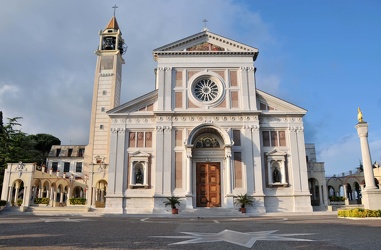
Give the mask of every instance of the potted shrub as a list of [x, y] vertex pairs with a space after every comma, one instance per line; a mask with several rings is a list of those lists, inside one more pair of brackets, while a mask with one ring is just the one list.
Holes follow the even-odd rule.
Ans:
[[166, 197], [167, 200], [163, 202], [165, 205], [166, 206], [171, 206], [172, 210], [172, 214], [178, 214], [178, 208], [176, 208], [176, 205], [180, 205], [180, 197], [174, 196], [170, 196], [172, 197]]
[[235, 204], [240, 206], [240, 209], [239, 209], [242, 213], [246, 213], [246, 205], [253, 205], [253, 197], [251, 197], [246, 194], [241, 194], [236, 197], [238, 198], [235, 198]]
[[21, 205], [23, 201], [22, 199], [17, 199], [17, 205], [20, 206], [21, 206]]

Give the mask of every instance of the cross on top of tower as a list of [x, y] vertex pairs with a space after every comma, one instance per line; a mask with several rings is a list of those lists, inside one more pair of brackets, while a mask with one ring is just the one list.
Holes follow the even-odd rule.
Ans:
[[117, 8], [119, 7], [115, 4], [112, 8], [114, 9], [114, 15], [115, 17], [116, 8]]
[[204, 22], [204, 29], [202, 30], [207, 31], [208, 30], [207, 27], [207, 23], [208, 21], [209, 20], [205, 19], [201, 22]]

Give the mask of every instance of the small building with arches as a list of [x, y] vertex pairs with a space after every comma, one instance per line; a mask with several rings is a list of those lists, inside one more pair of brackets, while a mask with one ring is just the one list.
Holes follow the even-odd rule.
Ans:
[[[328, 196], [332, 204], [336, 204], [339, 200], [346, 205], [353, 205], [362, 204], [361, 198], [362, 198], [361, 193], [366, 184], [365, 182], [364, 173], [360, 167], [358, 169], [337, 175], [330, 176], [326, 177], [327, 188], [328, 192]], [[381, 169], [379, 164], [375, 163], [373, 166], [374, 180], [376, 186], [378, 189], [381, 181]]]

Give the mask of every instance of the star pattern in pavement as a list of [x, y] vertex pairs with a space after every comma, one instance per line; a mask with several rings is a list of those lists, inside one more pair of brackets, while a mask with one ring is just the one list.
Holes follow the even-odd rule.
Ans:
[[249, 248], [253, 246], [255, 242], [260, 240], [273, 241], [313, 241], [313, 240], [297, 238], [290, 238], [290, 237], [306, 235], [313, 235], [308, 233], [302, 234], [274, 234], [278, 230], [270, 231], [248, 232], [239, 232], [226, 229], [218, 233], [209, 233], [187, 232], [180, 232], [188, 235], [180, 236], [150, 236], [153, 237], [165, 238], [180, 239], [190, 239], [188, 240], [182, 241], [170, 244], [170, 245], [191, 244], [198, 243], [215, 242], [219, 242], [223, 241]]

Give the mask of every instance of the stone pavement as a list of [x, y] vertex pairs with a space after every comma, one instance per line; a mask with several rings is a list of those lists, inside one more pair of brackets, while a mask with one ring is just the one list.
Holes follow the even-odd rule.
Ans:
[[84, 214], [72, 216], [68, 215], [42, 215], [38, 216], [26, 213], [18, 213], [10, 211], [0, 211], [0, 248], [13, 249], [154, 249], [283, 249], [381, 249], [381, 220], [353, 220], [338, 218], [336, 214], [322, 212], [311, 214], [275, 214], [257, 217], [185, 217], [169, 215], [160, 217], [155, 217], [151, 215], [135, 215], [107, 216], [103, 215], [89, 216]]

